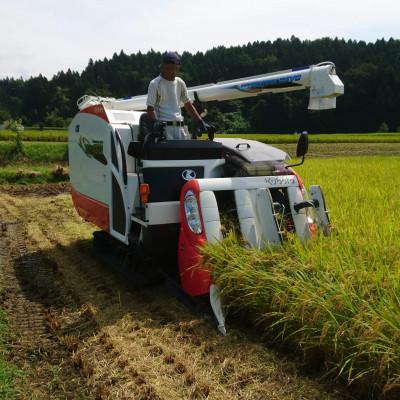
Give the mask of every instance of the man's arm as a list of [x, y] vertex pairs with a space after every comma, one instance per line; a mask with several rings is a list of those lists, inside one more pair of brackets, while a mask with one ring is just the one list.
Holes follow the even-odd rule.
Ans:
[[192, 118], [194, 120], [198, 123], [198, 135], [200, 135], [200, 137], [203, 132], [207, 132], [209, 139], [209, 140], [213, 140], [216, 129], [213, 125], [206, 123], [199, 114], [198, 112], [191, 102], [191, 101], [184, 103], [184, 106], [186, 110]]
[[189, 101], [184, 104], [185, 111], [186, 110], [191, 117], [191, 118], [197, 122], [201, 121], [202, 119], [195, 107], [193, 105], [191, 101]]
[[156, 117], [154, 105], [157, 103], [157, 86], [154, 80], [152, 81], [151, 81], [148, 88], [147, 105], [147, 114], [149, 122], [152, 123], [156, 120]]
[[181, 104], [183, 104], [185, 109], [194, 121], [198, 122], [202, 121], [202, 119], [195, 107], [193, 105], [189, 97], [187, 88], [185, 82], [180, 78], [176, 78], [178, 79], [178, 83], [180, 86], [180, 100]]
[[156, 119], [155, 110], [154, 112], [154, 107], [150, 106], [147, 106], [147, 113], [148, 119], [150, 122], [154, 122]]
[[188, 95], [187, 89], [186, 85], [183, 80], [180, 79], [179, 81], [182, 85], [181, 96], [181, 101], [184, 105], [184, 107], [193, 120], [198, 123], [198, 132], [201, 137], [201, 133], [206, 132], [208, 133], [209, 140], [213, 140], [215, 131], [216, 131], [215, 127], [205, 122], [200, 115], [197, 110], [193, 105]]

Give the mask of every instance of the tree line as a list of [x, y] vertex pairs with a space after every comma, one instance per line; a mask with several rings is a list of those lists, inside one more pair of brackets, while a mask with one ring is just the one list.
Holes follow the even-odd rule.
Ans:
[[[240, 46], [229, 47], [219, 46], [205, 52], [183, 53], [181, 75], [189, 86], [227, 80], [312, 64], [328, 60], [335, 62], [339, 76], [345, 84], [345, 95], [338, 98], [336, 110], [317, 112], [307, 111], [308, 92], [304, 91], [285, 94], [267, 94], [259, 97], [220, 103], [215, 102], [204, 105], [208, 113], [206, 119], [215, 123], [221, 132], [290, 132], [306, 130], [313, 132], [355, 132], [400, 131], [400, 39], [381, 40], [371, 43], [361, 41], [326, 38], [314, 40], [303, 40], [293, 37], [271, 41], [259, 41]], [[20, 118], [27, 126], [66, 126], [77, 111], [76, 100], [84, 94], [117, 97], [145, 94], [150, 80], [158, 75], [161, 53], [152, 50], [146, 53], [125, 54], [122, 50], [108, 59], [94, 61], [90, 59], [86, 68], [80, 73], [69, 69], [58, 73], [49, 80], [41, 75], [27, 79], [8, 78], [0, 80], [0, 121]]]

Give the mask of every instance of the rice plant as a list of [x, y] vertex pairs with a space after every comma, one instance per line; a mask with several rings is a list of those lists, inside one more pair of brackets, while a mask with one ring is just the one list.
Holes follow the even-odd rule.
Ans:
[[362, 395], [385, 395], [392, 398], [399, 398], [400, 376], [400, 243], [400, 179], [398, 175], [400, 161], [399, 157], [354, 157], [350, 158], [318, 159], [309, 160], [298, 170], [307, 184], [319, 183], [324, 189], [333, 224], [333, 233], [329, 238], [319, 237], [304, 245], [294, 238], [279, 249], [260, 251], [243, 247], [233, 233], [218, 245], [206, 247], [205, 254], [230, 308], [250, 311], [257, 318], [266, 334], [278, 340], [288, 341], [304, 351], [317, 351], [322, 357], [327, 376], [344, 378], [349, 384], [353, 384]]

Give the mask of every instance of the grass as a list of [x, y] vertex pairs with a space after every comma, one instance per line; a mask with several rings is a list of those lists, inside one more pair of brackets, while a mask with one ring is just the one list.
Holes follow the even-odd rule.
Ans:
[[215, 278], [232, 309], [241, 309], [253, 314], [260, 323], [265, 334], [278, 340], [295, 344], [307, 354], [318, 354], [320, 368], [325, 368], [327, 376], [343, 379], [353, 386], [361, 398], [369, 398], [373, 394], [388, 398], [399, 398], [400, 376], [400, 226], [397, 219], [400, 214], [400, 201], [398, 195], [398, 173], [400, 162], [398, 157], [356, 157], [352, 158], [317, 159], [309, 160], [298, 170], [307, 184], [320, 183], [324, 189], [335, 231], [329, 238], [319, 238], [304, 245], [294, 239], [282, 248], [260, 251], [243, 247], [238, 240], [232, 236], [218, 246], [208, 246], [205, 251], [214, 272]]
[[25, 142], [23, 146], [23, 154], [17, 154], [14, 142], [0, 142], [0, 184], [11, 183], [23, 184], [56, 182], [68, 180], [68, 169], [66, 166], [68, 162], [68, 148], [66, 143], [46, 142]]
[[6, 355], [9, 351], [7, 348], [7, 341], [11, 334], [8, 326], [6, 320], [6, 316], [4, 310], [0, 309], [0, 399], [13, 399], [17, 397], [17, 395], [21, 393], [21, 388], [16, 384], [16, 380], [22, 376], [22, 371], [21, 371], [15, 367], [6, 359]]
[[[68, 139], [68, 133], [67, 129], [63, 130], [47, 129], [42, 131], [38, 130], [28, 130], [23, 131], [22, 137], [23, 141], [34, 141], [57, 142], [66, 142]], [[16, 134], [13, 132], [8, 130], [0, 131], [0, 141], [9, 141], [14, 140]]]
[[18, 163], [14, 164], [10, 164], [4, 167], [0, 168], [0, 184], [21, 184], [44, 183], [60, 182], [69, 180], [68, 168], [62, 165], [47, 164], [35, 165], [28, 163]]
[[[23, 372], [14, 366], [9, 360], [10, 349], [8, 348], [7, 344], [12, 337], [12, 333], [8, 325], [5, 310], [0, 307], [0, 399], [15, 399], [21, 392], [20, 386], [16, 383], [23, 374]], [[0, 295], [4, 291], [2, 278], [0, 281]], [[2, 271], [4, 267], [1, 263]]]
[[15, 148], [15, 144], [12, 142], [0, 142], [0, 166], [19, 161], [34, 163], [53, 163], [68, 162], [68, 147], [67, 143], [45, 142], [25, 142], [23, 146], [24, 150], [24, 157], [20, 160], [16, 159]]

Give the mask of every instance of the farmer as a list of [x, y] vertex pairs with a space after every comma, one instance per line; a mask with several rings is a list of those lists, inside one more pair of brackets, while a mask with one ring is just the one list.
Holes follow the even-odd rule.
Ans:
[[207, 124], [201, 117], [189, 98], [187, 88], [185, 83], [181, 78], [177, 77], [181, 63], [180, 56], [175, 52], [165, 52], [162, 57], [162, 62], [160, 66], [160, 75], [151, 81], [148, 88], [147, 107], [147, 115], [150, 129], [155, 135], [160, 134], [171, 140], [190, 139], [189, 134], [185, 131], [181, 109], [182, 105], [197, 124], [199, 133], [206, 132], [213, 136], [215, 129], [212, 125]]

